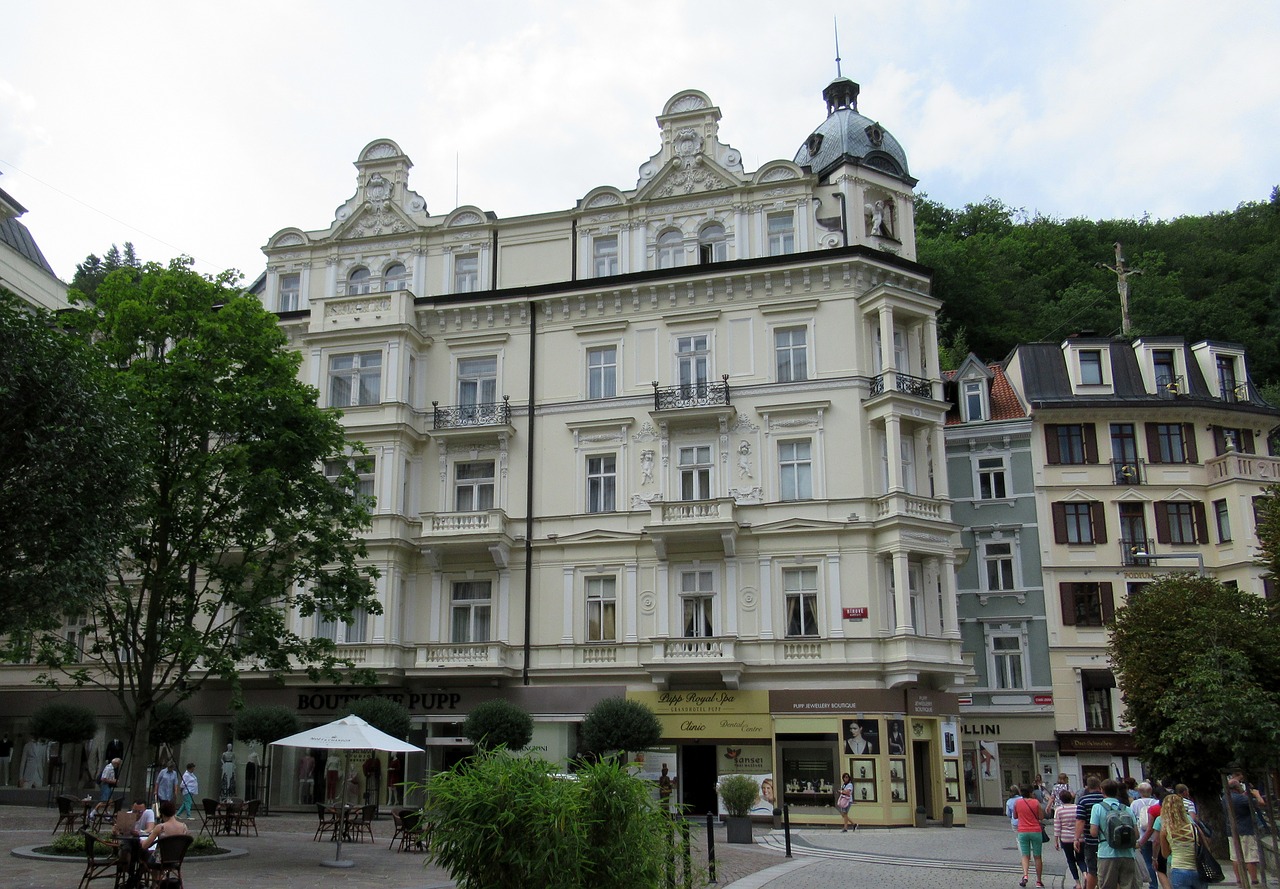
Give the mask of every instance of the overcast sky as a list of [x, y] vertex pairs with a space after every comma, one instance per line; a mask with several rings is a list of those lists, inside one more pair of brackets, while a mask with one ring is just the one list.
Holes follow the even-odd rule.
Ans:
[[251, 281], [262, 269], [261, 245], [280, 228], [323, 229], [356, 187], [353, 163], [362, 147], [379, 136], [394, 139], [415, 163], [410, 183], [436, 215], [470, 203], [503, 217], [565, 209], [597, 184], [634, 188], [639, 165], [658, 149], [657, 113], [681, 89], [700, 88], [722, 111], [720, 138], [740, 150], [748, 171], [776, 157], [789, 159], [826, 114], [820, 90], [835, 76], [833, 21], [838, 17], [843, 73], [861, 84], [860, 109], [900, 139], [920, 190], [952, 207], [993, 195], [1011, 205], [1058, 217], [1170, 217], [1233, 209], [1239, 202], [1266, 200], [1277, 181], [1280, 138], [1280, 2], [1252, 2], [862, 2], [810, 3], [738, 2], [400, 2], [83, 2], [0, 0], [0, 186], [28, 209], [24, 219], [59, 276], [68, 280], [83, 257], [132, 240], [143, 260], [191, 254], [202, 272], [238, 268]]

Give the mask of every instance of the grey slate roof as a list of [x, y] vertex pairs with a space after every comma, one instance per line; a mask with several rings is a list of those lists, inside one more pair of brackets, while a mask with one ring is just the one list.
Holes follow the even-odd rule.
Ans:
[[[0, 221], [0, 242], [4, 243], [52, 277], [57, 277], [27, 228], [15, 217], [2, 217]], [[1, 189], [0, 196], [20, 211], [22, 207]]]
[[823, 91], [828, 103], [828, 116], [799, 149], [793, 159], [796, 164], [809, 167], [820, 178], [844, 161], [851, 161], [876, 168], [914, 184], [915, 180], [910, 177], [905, 151], [896, 139], [875, 121], [859, 113], [857, 109], [858, 84], [840, 77]]

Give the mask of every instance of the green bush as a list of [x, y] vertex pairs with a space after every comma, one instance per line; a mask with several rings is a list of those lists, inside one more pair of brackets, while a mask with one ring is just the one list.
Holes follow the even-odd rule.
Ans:
[[190, 710], [178, 703], [164, 702], [156, 705], [152, 712], [149, 734], [149, 744], [157, 749], [165, 744], [175, 746], [186, 740], [192, 733], [194, 726], [194, 720]]
[[747, 775], [735, 774], [721, 778], [718, 787], [719, 793], [724, 802], [727, 813], [731, 816], [747, 816], [760, 794], [760, 786], [756, 780]]
[[511, 750], [520, 750], [527, 746], [532, 737], [533, 723], [531, 715], [517, 706], [503, 699], [494, 699], [477, 705], [469, 714], [463, 726], [463, 733], [478, 749], [489, 750], [501, 747]]
[[233, 730], [236, 737], [243, 741], [261, 743], [265, 745], [300, 731], [300, 722], [296, 712], [286, 707], [277, 705], [255, 705], [245, 707], [236, 713], [233, 719]]
[[411, 715], [406, 707], [388, 698], [372, 696], [357, 700], [351, 709], [351, 713], [379, 730], [400, 740], [404, 740], [410, 731]]
[[93, 737], [97, 730], [97, 720], [93, 710], [82, 705], [57, 702], [50, 702], [38, 708], [32, 716], [31, 731], [37, 737], [65, 744], [72, 744], [84, 741]]
[[80, 832], [59, 834], [46, 849], [46, 854], [69, 855], [84, 855], [85, 845], [85, 838]]
[[430, 845], [436, 862], [448, 871], [459, 889], [508, 889], [527, 886], [542, 889], [656, 889], [666, 883], [672, 824], [653, 798], [651, 783], [632, 776], [614, 759], [586, 766], [572, 779], [554, 776], [555, 765], [536, 757], [513, 756], [501, 751], [483, 751], [450, 771], [433, 776], [427, 787], [434, 828]]
[[590, 752], [599, 755], [623, 751], [638, 751], [655, 746], [662, 737], [662, 726], [656, 715], [647, 707], [639, 702], [619, 697], [603, 699], [593, 707], [582, 723], [581, 736], [584, 747]]

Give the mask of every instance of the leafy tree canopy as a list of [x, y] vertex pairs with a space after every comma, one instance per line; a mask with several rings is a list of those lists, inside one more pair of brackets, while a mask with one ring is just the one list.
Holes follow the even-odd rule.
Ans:
[[602, 700], [594, 706], [584, 719], [581, 730], [582, 742], [587, 750], [595, 754], [605, 754], [614, 752], [643, 750], [656, 745], [662, 736], [662, 726], [656, 715], [642, 703], [624, 698], [616, 697]]
[[[1270, 576], [1273, 584], [1280, 584], [1280, 485], [1271, 485], [1263, 496], [1255, 501], [1257, 520], [1257, 535], [1261, 556], [1260, 562], [1266, 574]], [[1280, 607], [1273, 600], [1273, 611]], [[1273, 615], [1280, 618], [1280, 612]], [[1280, 404], [1279, 400], [1271, 403]]]
[[[130, 749], [142, 749], [157, 703], [190, 697], [211, 677], [227, 682], [237, 699], [244, 670], [273, 673], [303, 669], [314, 679], [368, 678], [337, 655], [333, 641], [295, 631], [294, 612], [304, 619], [348, 620], [356, 609], [379, 612], [359, 532], [369, 525], [368, 503], [353, 494], [357, 478], [350, 469], [335, 486], [324, 476], [323, 463], [348, 453], [338, 415], [317, 407], [317, 392], [297, 379], [300, 356], [287, 348], [285, 337], [260, 303], [233, 288], [230, 273], [211, 279], [195, 273], [185, 257], [164, 266], [154, 263], [110, 272], [72, 322], [124, 394], [138, 435], [135, 453], [141, 479], [108, 582], [88, 610], [84, 655], [70, 651], [57, 632], [33, 640], [48, 683], [95, 684], [114, 696], [131, 734]], [[132, 786], [144, 785], [144, 758], [134, 756]]]
[[189, 709], [177, 703], [167, 701], [158, 704], [152, 714], [148, 739], [151, 746], [158, 748], [165, 744], [176, 745], [187, 739], [194, 729], [194, 719]]
[[126, 514], [127, 493], [133, 481], [133, 447], [128, 406], [92, 351], [81, 341], [57, 329], [53, 317], [32, 310], [0, 288], [0, 634], [11, 633], [21, 643], [24, 629], [58, 627], [64, 614], [84, 613], [94, 592], [102, 587]]
[[463, 726], [463, 733], [477, 748], [485, 750], [503, 747], [509, 750], [520, 750], [527, 746], [533, 735], [533, 720], [531, 715], [514, 704], [503, 699], [494, 699], [479, 704], [470, 712]]
[[1118, 611], [1110, 633], [1110, 652], [1126, 707], [1126, 721], [1133, 726], [1135, 742], [1160, 778], [1184, 780], [1197, 795], [1215, 795], [1221, 788], [1219, 769], [1235, 761], [1254, 768], [1270, 764], [1280, 741], [1280, 624], [1269, 618], [1266, 602], [1250, 592], [1225, 586], [1210, 578], [1182, 574], [1163, 577], [1130, 598], [1128, 606]]
[[301, 730], [300, 721], [295, 711], [283, 706], [272, 706], [257, 705], [245, 707], [237, 712], [233, 720], [233, 730], [236, 736], [244, 741], [260, 743], [264, 745], [296, 733]]
[[32, 732], [35, 736], [64, 744], [72, 744], [82, 742], [91, 738], [95, 735], [98, 726], [96, 716], [93, 710], [85, 706], [58, 702], [52, 702], [39, 708], [32, 716]]
[[398, 739], [404, 740], [410, 731], [411, 715], [406, 707], [388, 698], [372, 696], [359, 699], [351, 709], [352, 713], [374, 727]]

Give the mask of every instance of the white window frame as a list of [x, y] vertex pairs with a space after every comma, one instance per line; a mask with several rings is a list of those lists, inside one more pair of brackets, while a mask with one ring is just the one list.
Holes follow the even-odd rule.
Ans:
[[961, 382], [961, 409], [963, 422], [979, 422], [990, 418], [990, 411], [988, 405], [988, 399], [987, 386], [985, 380], [966, 380]]
[[699, 567], [680, 570], [678, 578], [679, 588], [678, 594], [681, 638], [707, 638], [716, 636], [716, 609], [717, 587], [715, 571]]
[[589, 514], [615, 512], [618, 508], [618, 489], [617, 454], [611, 452], [586, 455], [585, 460], [587, 493], [585, 511]]
[[[1016, 537], [1006, 536], [999, 539], [986, 538], [980, 541], [982, 553], [982, 564], [980, 570], [980, 585], [983, 591], [994, 593], [1012, 592], [1020, 589], [1019, 550]], [[994, 569], [996, 577], [991, 576]]]
[[[817, 566], [785, 567], [782, 572], [782, 585], [784, 592], [784, 603], [783, 624], [786, 638], [816, 638], [820, 636], [819, 597], [819, 572]], [[798, 620], [798, 631], [793, 632], [792, 619], [793, 613]]]
[[[1010, 499], [1012, 495], [1011, 486], [1010, 462], [1007, 454], [980, 453], [975, 455], [973, 461], [974, 499], [980, 501], [1002, 501]], [[984, 496], [984, 476], [990, 476], [991, 481], [988, 487], [992, 496]], [[997, 495], [996, 478], [1001, 479], [1004, 489], [1003, 495]], [[999, 461], [999, 467], [993, 465], [995, 461]]]
[[360, 295], [372, 293], [373, 278], [370, 270], [366, 267], [361, 266], [354, 269], [348, 274], [346, 286], [347, 295]]
[[592, 575], [584, 578], [583, 583], [585, 602], [585, 638], [588, 643], [617, 643], [618, 610], [617, 575]]
[[594, 277], [614, 276], [620, 273], [620, 264], [619, 239], [616, 234], [594, 237], [592, 241], [592, 251], [593, 273]]
[[[774, 328], [773, 333], [775, 378], [777, 382], [801, 382], [809, 380], [808, 325], [787, 325]], [[794, 341], [798, 334], [799, 342]]]
[[385, 293], [408, 289], [409, 273], [404, 263], [398, 261], [389, 264], [383, 271], [382, 282], [382, 289]]
[[1230, 521], [1230, 513], [1227, 499], [1218, 499], [1211, 502], [1213, 510], [1215, 528], [1219, 543], [1229, 543], [1233, 541], [1233, 536]]
[[667, 229], [658, 235], [655, 241], [655, 264], [658, 269], [683, 267], [686, 263], [686, 251], [683, 234], [677, 229]]
[[291, 272], [280, 275], [278, 287], [278, 312], [282, 313], [296, 311], [300, 306], [301, 284], [301, 274], [297, 272]]
[[369, 613], [363, 608], [353, 609], [350, 620], [343, 622], [343, 639], [345, 644], [368, 644], [369, 630]]
[[811, 500], [814, 496], [813, 471], [813, 442], [811, 438], [782, 440], [778, 440], [779, 490], [779, 500], [786, 501]]
[[795, 236], [796, 232], [795, 215], [792, 211], [767, 213], [765, 219], [767, 243], [767, 255], [774, 256], [788, 255], [795, 253]]
[[[492, 459], [456, 460], [451, 468], [453, 480], [452, 495], [452, 505], [455, 512], [483, 512], [494, 508], [497, 502], [496, 461]], [[460, 472], [464, 466], [479, 469], [486, 466], [490, 469], [488, 475], [472, 475], [462, 479]], [[464, 509], [464, 493], [466, 504]]]
[[699, 264], [708, 264], [727, 261], [728, 239], [724, 225], [718, 222], [710, 222], [703, 226], [698, 232], [698, 254]]
[[[487, 578], [468, 578], [464, 580], [455, 578], [449, 581], [449, 631], [451, 644], [478, 644], [492, 641], [494, 608], [493, 581]], [[459, 592], [482, 592], [487, 588], [488, 596], [459, 596]], [[459, 617], [465, 617], [465, 628], [459, 624]]]
[[453, 293], [466, 293], [475, 292], [480, 289], [480, 256], [478, 252], [453, 254]]
[[1101, 386], [1105, 384], [1105, 379], [1103, 367], [1103, 349], [1089, 349], [1085, 348], [1078, 351], [1080, 382], [1082, 386]]
[[492, 353], [457, 357], [455, 366], [457, 402], [458, 406], [472, 406], [497, 403], [499, 356]]
[[675, 340], [674, 358], [675, 362], [675, 377], [684, 397], [689, 398], [705, 395], [713, 373], [711, 362], [711, 337], [709, 333], [678, 335]]
[[587, 346], [585, 360], [587, 376], [586, 392], [588, 400], [595, 400], [616, 397], [618, 393], [619, 349], [617, 343]]
[[[1028, 639], [1025, 624], [1011, 625], [1005, 624], [998, 626], [987, 625], [986, 630], [986, 646], [989, 688], [1003, 690], [1029, 689]], [[997, 648], [997, 640], [1014, 643], [1012, 647]]]
[[[328, 403], [330, 407], [344, 408], [381, 404], [383, 353], [379, 351], [331, 353], [328, 357]], [[345, 399], [341, 397], [340, 389], [344, 384], [347, 388]], [[334, 366], [349, 359], [351, 363], [347, 366]]]
[[[714, 499], [715, 469], [715, 450], [710, 444], [692, 444], [678, 446], [676, 467], [679, 496], [680, 501], [697, 501]], [[700, 496], [685, 496], [687, 491]]]

